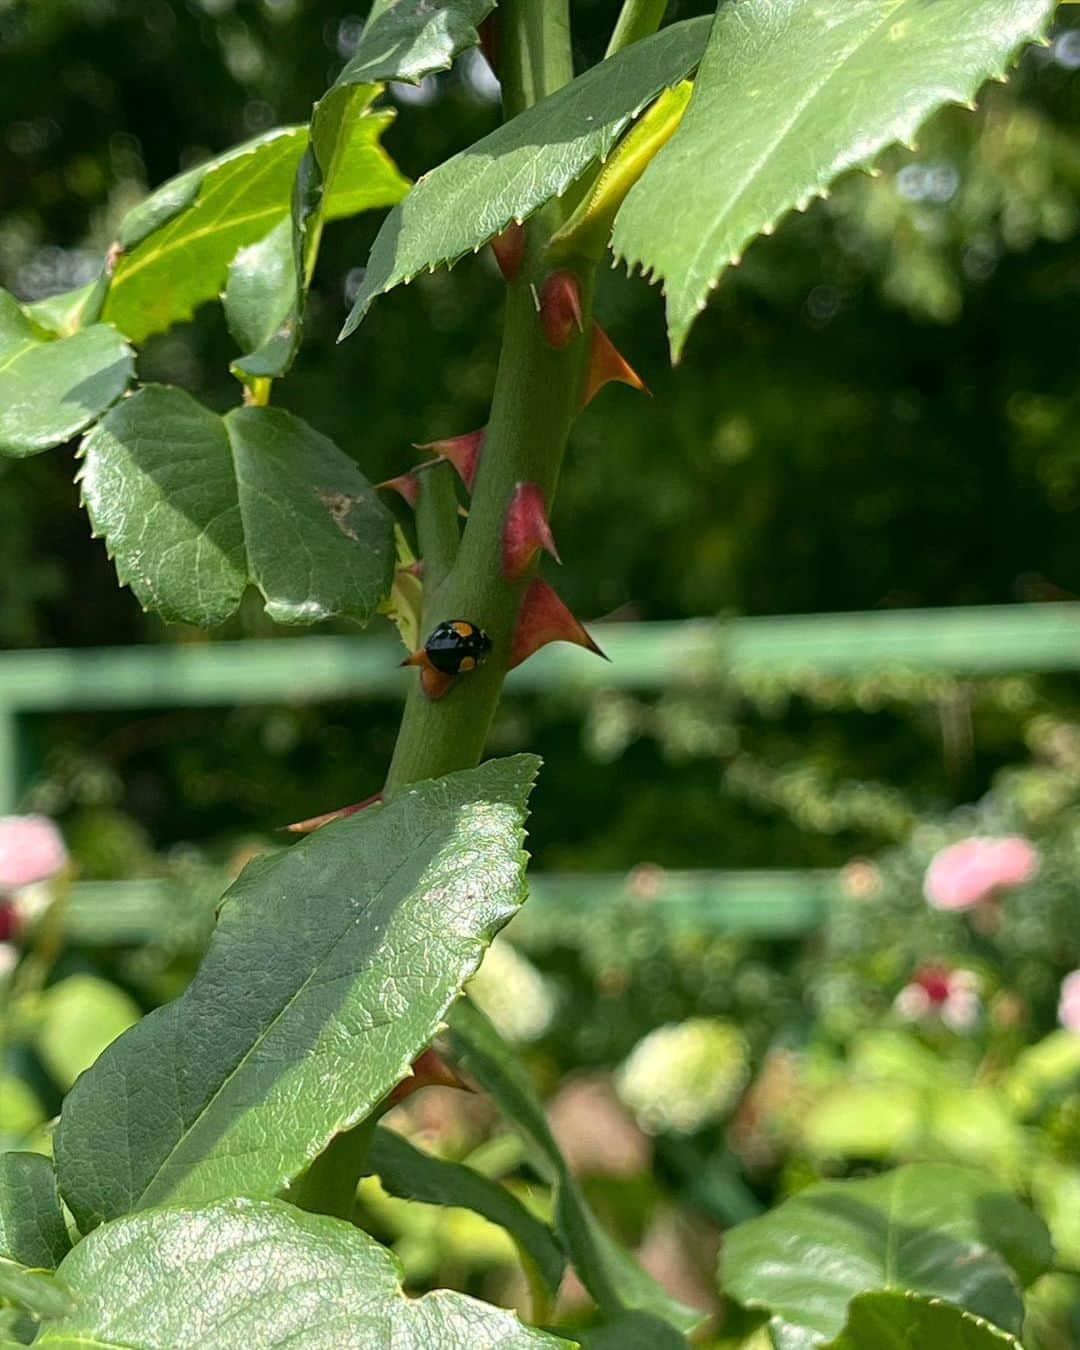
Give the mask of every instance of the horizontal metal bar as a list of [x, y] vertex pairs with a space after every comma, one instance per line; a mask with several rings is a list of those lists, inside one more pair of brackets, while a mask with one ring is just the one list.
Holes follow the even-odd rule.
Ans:
[[[687, 680], [701, 682], [812, 674], [853, 675], [886, 669], [964, 675], [1080, 669], [1080, 603], [942, 609], [633, 624], [597, 624], [593, 631], [611, 659], [610, 665], [564, 643], [547, 648], [511, 675], [511, 687], [520, 690], [569, 690], [605, 687], [648, 690]], [[15, 651], [0, 654], [0, 707], [17, 711], [315, 701], [340, 697], [402, 697], [409, 675], [397, 668], [401, 648], [390, 638], [311, 635], [299, 638], [148, 645], [121, 648]]]
[[[697, 930], [764, 938], [797, 937], [823, 926], [836, 888], [835, 873], [790, 871], [700, 872], [640, 868], [629, 874], [534, 874], [529, 878], [530, 898], [510, 926], [510, 936], [527, 948], [577, 945], [585, 931], [606, 911], [632, 909], [649, 915], [662, 929], [685, 924]], [[69, 940], [84, 946], [134, 946], [171, 939], [181, 930], [197, 937], [228, 882], [223, 876], [217, 887], [208, 879], [196, 890], [177, 881], [159, 878], [75, 883], [69, 891], [64, 912], [64, 929]]]

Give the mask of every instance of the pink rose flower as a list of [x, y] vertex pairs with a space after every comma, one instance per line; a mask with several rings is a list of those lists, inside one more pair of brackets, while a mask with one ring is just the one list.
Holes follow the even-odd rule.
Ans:
[[52, 878], [65, 867], [68, 855], [59, 831], [50, 819], [40, 815], [0, 817], [0, 893], [13, 891]]
[[927, 902], [936, 909], [962, 911], [978, 905], [999, 890], [1021, 886], [1037, 873], [1039, 860], [1037, 851], [1029, 841], [1019, 836], [972, 837], [942, 849], [932, 860], [924, 878], [924, 892]]
[[1080, 968], [1067, 975], [1062, 981], [1058, 1014], [1062, 1027], [1071, 1032], [1080, 1033]]

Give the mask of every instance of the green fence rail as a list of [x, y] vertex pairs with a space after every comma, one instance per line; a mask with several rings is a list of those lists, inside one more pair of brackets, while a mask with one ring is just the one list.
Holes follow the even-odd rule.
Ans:
[[[684, 682], [699, 684], [748, 681], [760, 675], [787, 680], [814, 675], [854, 676], [884, 671], [967, 676], [1080, 670], [1080, 603], [860, 613], [643, 624], [599, 624], [594, 631], [612, 661], [606, 664], [573, 647], [549, 647], [511, 676], [512, 689], [569, 693], [604, 687], [646, 691]], [[20, 764], [21, 722], [28, 716], [71, 710], [205, 706], [403, 696], [408, 675], [397, 668], [401, 650], [390, 637], [311, 636], [253, 641], [180, 643], [113, 649], [19, 651], [0, 654], [0, 812], [15, 810], [23, 780]], [[663, 873], [622, 876], [541, 876], [532, 878], [533, 899], [514, 924], [519, 939], [530, 944], [570, 938], [576, 927], [612, 905], [650, 905], [659, 918], [763, 937], [794, 937], [822, 924], [837, 885], [832, 873]], [[128, 932], [130, 941], [148, 940], [176, 918], [182, 900], [172, 883], [134, 881], [77, 884], [68, 907], [75, 938], [92, 945], [94, 931]]]
[[[837, 890], [838, 874], [828, 871], [669, 871], [652, 867], [625, 874], [529, 874], [530, 899], [511, 923], [509, 933], [520, 946], [534, 950], [558, 945], [577, 946], [585, 929], [613, 911], [646, 913], [666, 929], [683, 925], [696, 931], [772, 939], [794, 939], [822, 927]], [[229, 880], [205, 875], [195, 884], [177, 879], [148, 878], [123, 881], [77, 881], [68, 892], [64, 909], [64, 932], [69, 941], [83, 947], [141, 946], [163, 940], [197, 940]]]

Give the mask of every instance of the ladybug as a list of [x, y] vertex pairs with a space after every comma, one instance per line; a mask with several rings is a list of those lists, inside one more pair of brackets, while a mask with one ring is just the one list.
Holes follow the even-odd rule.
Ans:
[[437, 625], [424, 643], [424, 651], [430, 666], [441, 674], [453, 676], [473, 670], [483, 663], [491, 649], [492, 643], [487, 634], [476, 625], [467, 620], [456, 619], [445, 621]]

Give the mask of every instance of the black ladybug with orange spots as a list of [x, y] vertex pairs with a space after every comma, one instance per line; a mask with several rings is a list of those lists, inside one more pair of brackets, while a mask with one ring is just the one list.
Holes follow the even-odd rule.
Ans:
[[426, 640], [424, 649], [431, 667], [442, 674], [453, 676], [473, 670], [483, 663], [492, 647], [491, 640], [485, 632], [476, 625], [466, 620], [455, 619], [445, 621], [437, 625]]

